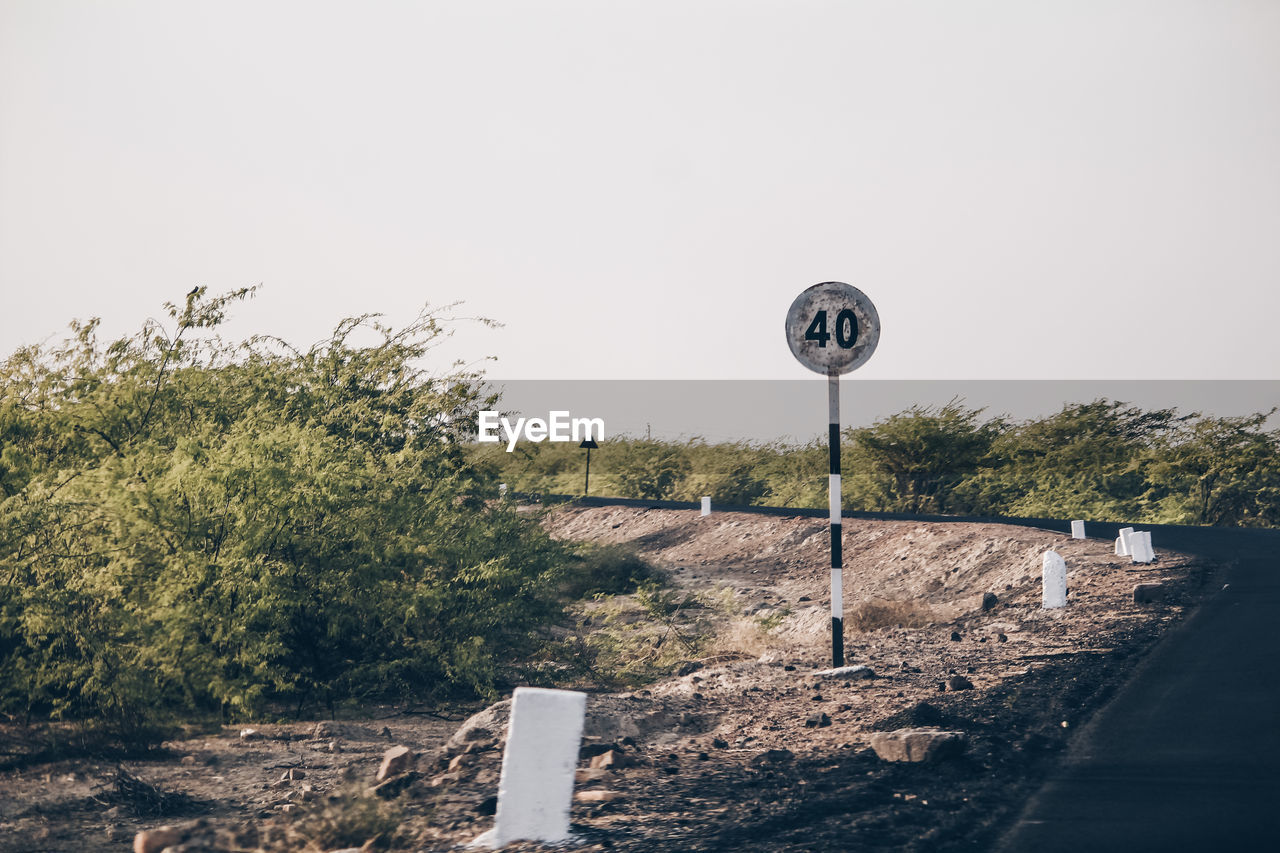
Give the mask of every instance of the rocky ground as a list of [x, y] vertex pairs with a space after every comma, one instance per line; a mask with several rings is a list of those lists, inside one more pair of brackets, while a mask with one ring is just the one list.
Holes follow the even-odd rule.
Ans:
[[[546, 522], [558, 537], [629, 544], [667, 572], [676, 588], [727, 604], [710, 617], [717, 636], [679, 666], [682, 674], [628, 693], [591, 694], [573, 823], [584, 850], [981, 850], [1011, 817], [1071, 734], [1125, 677], [1137, 659], [1195, 600], [1213, 568], [1157, 547], [1158, 562], [1141, 567], [1113, 554], [1111, 543], [1004, 525], [845, 520], [846, 663], [867, 667], [843, 678], [819, 674], [830, 666], [828, 528], [824, 519], [601, 507], [561, 509]], [[230, 850], [453, 849], [491, 827], [507, 705], [501, 702], [466, 721], [382, 708], [360, 720], [310, 722], [193, 732], [155, 754], [118, 763], [75, 760], [30, 764], [0, 774], [0, 851], [127, 850], [139, 831], [175, 824], [176, 835], [149, 837], [150, 850]], [[892, 745], [878, 733], [920, 728], [960, 733], [932, 761], [884, 761]], [[1053, 547], [1068, 565], [1069, 605], [1051, 612], [1040, 609], [1040, 557]], [[1163, 583], [1159, 601], [1134, 603], [1135, 584]], [[401, 764], [376, 778], [387, 751], [398, 745]], [[12, 727], [0, 731], [0, 743], [17, 743], [24, 733]]]

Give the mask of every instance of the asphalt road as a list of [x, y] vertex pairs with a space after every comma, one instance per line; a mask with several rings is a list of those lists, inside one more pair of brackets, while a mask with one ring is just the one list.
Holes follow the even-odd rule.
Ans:
[[1160, 642], [1108, 704], [1076, 735], [1063, 760], [994, 849], [1001, 853], [1115, 851], [1247, 851], [1280, 849], [1280, 532], [1140, 527], [1153, 530], [1154, 545], [1203, 554], [1226, 563], [1209, 597], [1195, 613]]

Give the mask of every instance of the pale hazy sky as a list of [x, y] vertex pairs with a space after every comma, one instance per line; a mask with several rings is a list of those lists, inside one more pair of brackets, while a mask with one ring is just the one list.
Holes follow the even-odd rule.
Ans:
[[61, 332], [71, 317], [102, 316], [109, 332], [129, 330], [198, 283], [219, 291], [261, 282], [262, 295], [239, 311], [231, 333], [271, 332], [305, 345], [346, 315], [379, 310], [401, 324], [423, 303], [467, 302], [464, 311], [505, 321], [504, 330], [461, 329], [451, 354], [500, 357], [490, 374], [510, 378], [804, 378], [781, 335], [786, 309], [797, 292], [822, 280], [849, 281], [873, 298], [884, 325], [878, 352], [857, 375], [868, 378], [1280, 378], [1280, 3], [1269, 0], [828, 2], [737, 0], [364, 2], [0, 1], [0, 354]]

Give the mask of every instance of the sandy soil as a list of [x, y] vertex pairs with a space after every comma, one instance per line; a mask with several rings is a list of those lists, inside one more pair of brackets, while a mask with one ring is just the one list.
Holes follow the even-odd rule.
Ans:
[[[585, 850], [982, 850], [1045, 772], [1069, 736], [1125, 677], [1137, 657], [1194, 602], [1211, 568], [1157, 547], [1157, 563], [1140, 567], [1112, 554], [1112, 544], [1017, 526], [845, 520], [846, 663], [870, 666], [876, 677], [843, 682], [816, 675], [830, 665], [828, 530], [825, 520], [602, 507], [561, 509], [547, 521], [555, 536], [630, 544], [691, 592], [730, 588], [737, 613], [724, 627], [772, 616], [772, 630], [724, 638], [718, 655], [686, 661], [682, 674], [633, 693], [591, 695], [578, 790], [608, 792], [574, 806], [573, 823]], [[258, 726], [256, 735], [241, 738], [241, 727], [192, 734], [152, 756], [124, 761], [125, 771], [161, 790], [187, 796], [146, 812], [123, 791], [116, 763], [68, 760], [23, 766], [0, 774], [0, 851], [126, 850], [138, 829], [202, 818], [185, 850], [330, 849], [361, 844], [332, 831], [343, 795], [369, 787], [386, 747], [404, 743], [420, 757], [391, 803], [402, 827], [371, 844], [447, 851], [490, 828], [507, 706], [501, 702], [459, 728], [459, 721], [386, 709], [363, 720]], [[929, 764], [886, 763], [868, 748], [873, 731], [918, 726], [964, 731], [969, 741], [963, 755]], [[1040, 557], [1052, 547], [1068, 562], [1069, 607], [1048, 612], [1040, 608]], [[871, 630], [854, 629], [867, 602], [898, 602], [891, 610], [929, 623], [902, 628], [880, 616]], [[1160, 604], [1133, 604], [1135, 583], [1164, 581], [1171, 592]], [[590, 755], [616, 746], [620, 767], [587, 770]], [[23, 734], [10, 726], [0, 737], [16, 744]], [[996, 605], [983, 610], [983, 593], [995, 593]]]

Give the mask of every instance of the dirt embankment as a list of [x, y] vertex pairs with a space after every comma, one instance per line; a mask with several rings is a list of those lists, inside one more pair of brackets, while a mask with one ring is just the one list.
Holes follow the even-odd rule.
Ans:
[[[874, 678], [827, 680], [815, 674], [830, 665], [828, 530], [826, 520], [601, 507], [560, 509], [547, 522], [555, 536], [630, 544], [691, 592], [721, 590], [734, 612], [724, 614], [717, 654], [687, 661], [682, 675], [631, 693], [591, 696], [580, 791], [612, 791], [574, 805], [574, 826], [587, 850], [980, 850], [1043, 773], [1068, 736], [1125, 676], [1135, 659], [1194, 600], [1207, 568], [1157, 547], [1158, 563], [1140, 567], [1112, 554], [1112, 544], [1014, 526], [845, 520], [846, 663], [869, 666]], [[421, 716], [375, 721], [261, 727], [260, 736], [241, 739], [237, 728], [168, 744], [165, 756], [128, 764], [130, 772], [191, 797], [190, 814], [209, 815], [213, 826], [282, 825], [310, 818], [346, 780], [368, 784], [387, 745], [404, 742], [422, 756], [396, 803], [400, 840], [412, 849], [449, 850], [488, 829], [497, 788], [505, 710], [499, 705], [467, 725], [468, 736], [444, 743], [457, 724]], [[107, 789], [111, 766], [62, 762], [0, 777], [0, 850], [127, 849], [134, 831], [161, 822], [113, 805]], [[886, 763], [868, 748], [874, 731], [919, 726], [963, 731], [969, 740], [962, 755], [927, 765]], [[1041, 555], [1053, 547], [1068, 563], [1069, 605], [1059, 610], [1040, 609]], [[1131, 589], [1144, 582], [1164, 582], [1168, 595], [1156, 604], [1134, 604]], [[620, 759], [613, 768], [587, 770], [587, 754], [614, 746]], [[251, 850], [268, 839], [256, 830], [234, 841]]]

